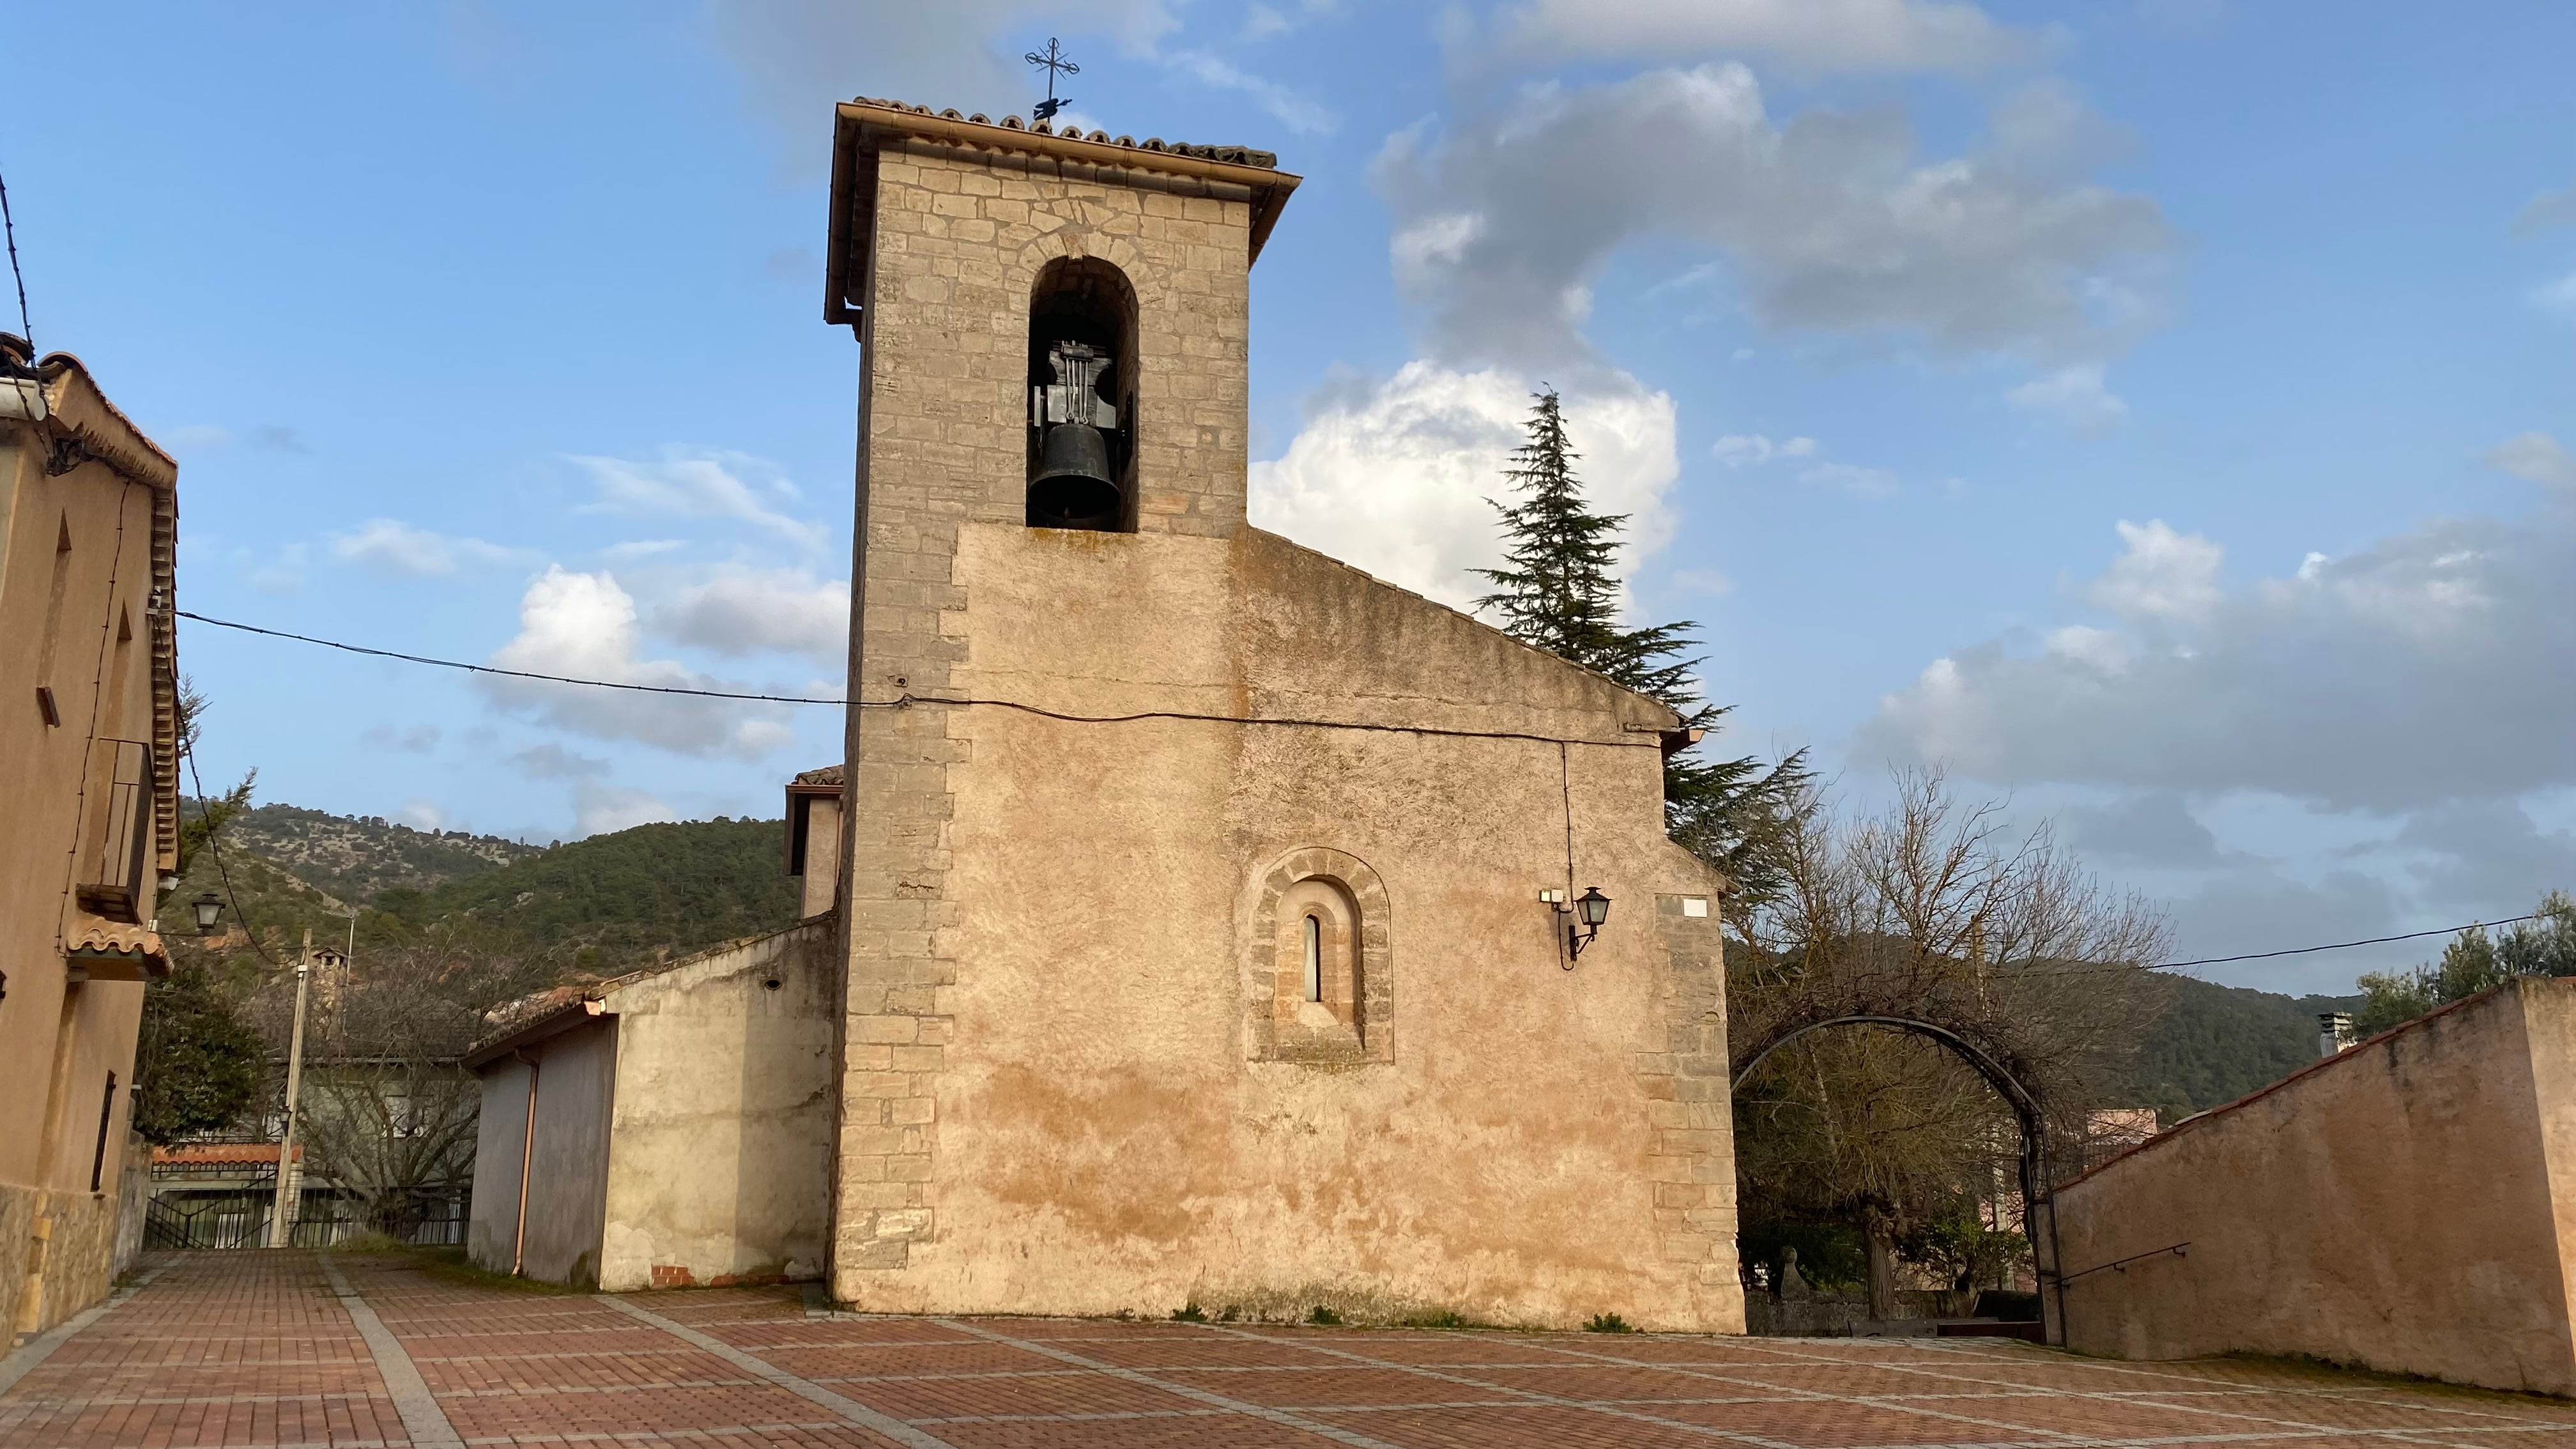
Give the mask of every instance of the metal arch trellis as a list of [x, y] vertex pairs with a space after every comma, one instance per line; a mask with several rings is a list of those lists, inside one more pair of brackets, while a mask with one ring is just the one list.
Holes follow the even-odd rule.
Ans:
[[[2058, 1334], [2062, 1344], [2065, 1332], [2063, 1281], [2053, 1262], [2055, 1233], [2049, 1234], [2050, 1250], [2044, 1258], [2036, 1215], [2042, 1200], [2045, 1119], [2039, 1099], [1991, 1054], [1951, 1029], [1913, 1018], [1862, 1014], [1838, 1016], [1801, 1024], [1772, 1039], [1735, 1071], [1730, 1083], [1730, 1095], [1739, 1090], [1765, 1059], [1791, 1042], [1812, 1032], [1843, 1026], [1874, 1026], [1911, 1033], [1939, 1043], [1968, 1064], [2013, 1108], [2023, 1137], [2019, 1166], [2025, 1233], [2032, 1246], [2034, 1271], [2043, 1294], [2056, 1287]], [[2053, 1218], [2054, 1202], [2051, 1196], [2047, 1202]]]

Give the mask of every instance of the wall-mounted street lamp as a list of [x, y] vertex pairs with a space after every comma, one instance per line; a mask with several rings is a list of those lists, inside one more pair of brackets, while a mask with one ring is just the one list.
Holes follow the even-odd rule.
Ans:
[[212, 891], [207, 891], [194, 898], [192, 905], [197, 929], [201, 935], [213, 933], [225, 908], [223, 900]]
[[1575, 919], [1567, 924], [1569, 960], [1579, 957], [1585, 947], [1593, 940], [1602, 924], [1606, 921], [1612, 901], [1596, 887], [1586, 887], [1583, 894], [1569, 904], [1559, 900], [1555, 905], [1559, 912], [1572, 915]]

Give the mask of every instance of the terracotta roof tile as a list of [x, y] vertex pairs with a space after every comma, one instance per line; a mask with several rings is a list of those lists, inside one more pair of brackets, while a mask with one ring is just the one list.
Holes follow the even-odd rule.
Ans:
[[66, 949], [69, 954], [106, 955], [166, 960], [166, 952], [161, 937], [147, 925], [94, 922], [68, 942]]
[[1278, 158], [1275, 153], [1248, 147], [1227, 145], [1203, 145], [1149, 138], [1141, 142], [1129, 135], [1111, 136], [1097, 129], [1086, 133], [1076, 126], [1058, 131], [1051, 122], [1041, 121], [1029, 126], [1018, 115], [1006, 115], [996, 124], [983, 113], [965, 114], [955, 109], [935, 110], [929, 106], [861, 96], [852, 98], [852, 103], [1013, 131], [1022, 131], [1147, 152], [1186, 156], [1198, 159], [1276, 170]]

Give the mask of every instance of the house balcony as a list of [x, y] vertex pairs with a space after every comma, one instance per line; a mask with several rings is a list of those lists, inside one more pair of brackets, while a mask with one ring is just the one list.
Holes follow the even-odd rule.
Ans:
[[149, 917], [154, 897], [152, 862], [154, 787], [153, 750], [147, 742], [101, 739], [91, 743], [75, 887], [76, 902], [82, 911], [109, 921], [139, 925]]

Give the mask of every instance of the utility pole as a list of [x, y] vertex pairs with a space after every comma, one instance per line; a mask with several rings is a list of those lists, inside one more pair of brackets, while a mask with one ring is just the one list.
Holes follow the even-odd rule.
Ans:
[[280, 1144], [276, 1194], [268, 1236], [269, 1248], [291, 1247], [291, 1211], [299, 1199], [300, 1175], [295, 1169], [294, 1156], [309, 979], [313, 956], [312, 932], [309, 926], [304, 929], [302, 954], [296, 965], [297, 983], [287, 1082], [285, 1125]]

